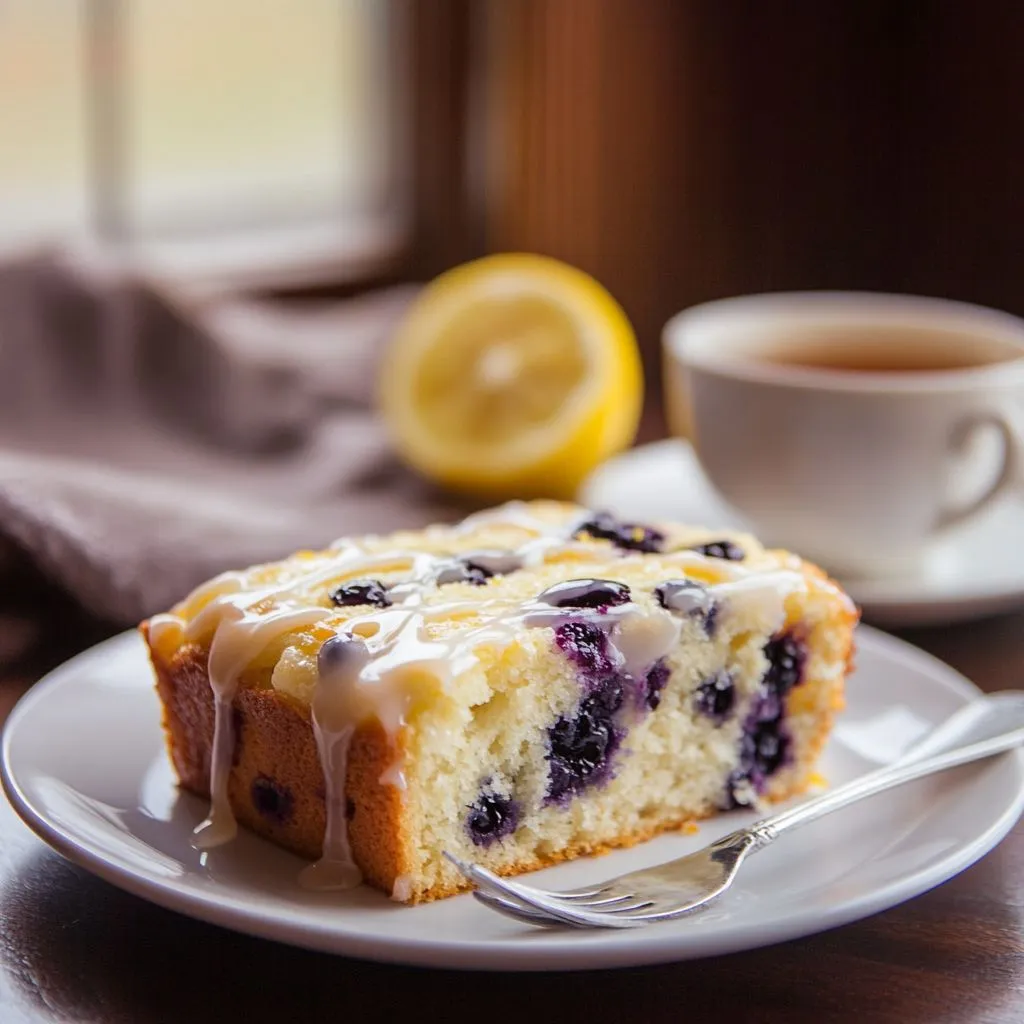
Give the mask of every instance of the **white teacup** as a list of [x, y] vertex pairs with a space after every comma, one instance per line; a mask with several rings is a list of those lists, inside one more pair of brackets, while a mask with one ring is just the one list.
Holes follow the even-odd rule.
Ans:
[[[771, 545], [786, 546], [840, 574], [885, 575], [913, 571], [936, 541], [1014, 487], [1024, 496], [1024, 320], [994, 310], [941, 299], [856, 292], [801, 292], [746, 296], [691, 307], [669, 321], [663, 335], [666, 400], [671, 429], [688, 437], [713, 488]], [[1021, 538], [1024, 542], [1024, 507], [1021, 503]]]

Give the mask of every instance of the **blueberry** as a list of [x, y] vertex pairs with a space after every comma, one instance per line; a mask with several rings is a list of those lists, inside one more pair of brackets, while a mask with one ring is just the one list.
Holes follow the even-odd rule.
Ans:
[[785, 743], [778, 730], [760, 730], [755, 737], [756, 757], [759, 765], [766, 775], [771, 774], [780, 766], [785, 747]]
[[623, 584], [609, 580], [587, 578], [565, 581], [554, 585], [541, 593], [538, 598], [539, 601], [558, 607], [597, 608], [615, 606], [627, 603], [632, 599], [629, 587]]
[[619, 548], [646, 553], [660, 552], [665, 535], [653, 528], [631, 523], [620, 523], [607, 512], [600, 512], [579, 526], [575, 532], [576, 537], [583, 533], [595, 538], [609, 540]]
[[762, 691], [755, 699], [745, 721], [741, 740], [739, 766], [729, 779], [726, 789], [726, 807], [748, 806], [749, 802], [743, 791], [751, 786], [756, 793], [762, 791], [767, 780], [789, 760], [791, 739], [785, 724], [784, 695], [801, 681], [806, 653], [805, 645], [788, 631], [772, 637], [763, 649], [769, 665], [762, 681]]
[[708, 610], [704, 622], [704, 630], [706, 635], [710, 638], [714, 637], [717, 628], [717, 624], [720, 606], [717, 602], [714, 602]]
[[440, 585], [452, 583], [469, 583], [475, 585], [482, 585], [495, 574], [484, 565], [476, 563], [467, 559], [457, 559], [440, 570], [436, 577], [436, 582]]
[[480, 564], [467, 560], [465, 564], [466, 581], [475, 585], [482, 585], [489, 579], [493, 577], [494, 573], [486, 567]]
[[707, 587], [694, 580], [684, 578], [665, 581], [654, 588], [654, 594], [660, 605], [667, 610], [696, 618], [702, 618], [705, 631], [709, 637], [713, 635], [718, 613], [718, 606]]
[[771, 722], [780, 718], [783, 713], [783, 704], [779, 695], [767, 689], [759, 698], [752, 711], [753, 720], [760, 722]]
[[648, 672], [644, 681], [643, 700], [648, 709], [655, 710], [660, 704], [662, 691], [670, 677], [670, 670], [666, 661], [662, 657]]
[[746, 557], [743, 549], [731, 541], [727, 540], [720, 540], [694, 546], [692, 550], [704, 555], [711, 557], [733, 561], [743, 561]]
[[763, 791], [766, 781], [788, 761], [792, 741], [785, 726], [783, 707], [778, 695], [769, 691], [757, 696], [745, 721], [740, 744], [739, 764], [726, 783], [725, 809], [750, 806], [749, 789], [756, 793]]
[[719, 672], [702, 682], [695, 691], [695, 705], [698, 711], [714, 720], [718, 724], [724, 722], [735, 705], [735, 687], [732, 677], [727, 673]]
[[703, 611], [709, 603], [710, 596], [707, 587], [698, 581], [682, 578], [665, 581], [654, 588], [654, 594], [662, 608], [687, 614], [696, 611]]
[[369, 658], [369, 651], [364, 640], [349, 633], [339, 633], [327, 639], [320, 648], [317, 659], [319, 675], [325, 679], [329, 679], [339, 672], [344, 674], [362, 667]]
[[788, 735], [784, 730], [781, 717], [770, 721], [762, 721], [744, 734], [743, 745], [743, 763], [748, 769], [749, 776], [756, 789], [760, 790], [766, 780], [781, 768], [787, 757], [790, 743]]
[[380, 608], [389, 607], [392, 603], [387, 593], [387, 589], [380, 581], [369, 579], [354, 581], [340, 586], [330, 593], [330, 599], [336, 606], [349, 606], [370, 605]]
[[252, 802], [258, 813], [273, 823], [281, 825], [286, 824], [292, 817], [294, 806], [294, 799], [289, 789], [268, 776], [261, 774], [256, 777], [251, 786], [251, 796]]
[[471, 566], [484, 572], [488, 577], [505, 575], [522, 568], [523, 560], [521, 556], [512, 551], [492, 550], [479, 550], [471, 553], [466, 560]]
[[612, 717], [622, 703], [622, 686], [614, 678], [603, 688], [584, 699], [573, 717], [561, 717], [548, 731], [549, 753], [548, 802], [564, 803], [587, 787], [606, 780], [611, 774], [611, 759], [621, 742], [622, 734], [614, 725]]
[[600, 681], [591, 691], [587, 698], [593, 711], [598, 714], [611, 718], [624, 705], [625, 691], [623, 684], [623, 677], [617, 674], [613, 674]]
[[727, 779], [723, 798], [720, 807], [724, 810], [732, 810], [751, 806], [751, 801], [745, 791], [749, 785], [749, 773], [741, 767], [731, 772]]
[[466, 819], [466, 828], [472, 842], [478, 846], [486, 846], [514, 832], [518, 824], [520, 813], [519, 806], [511, 797], [491, 792], [483, 792], [475, 803], [468, 808], [469, 812]]
[[806, 647], [791, 631], [773, 636], [764, 647], [764, 652], [769, 664], [764, 680], [766, 687], [778, 695], [784, 695], [801, 681], [806, 657]]
[[556, 643], [561, 651], [574, 662], [581, 671], [591, 677], [605, 675], [613, 671], [607, 638], [604, 632], [596, 626], [582, 621], [572, 621], [563, 624], [556, 629], [555, 634]]

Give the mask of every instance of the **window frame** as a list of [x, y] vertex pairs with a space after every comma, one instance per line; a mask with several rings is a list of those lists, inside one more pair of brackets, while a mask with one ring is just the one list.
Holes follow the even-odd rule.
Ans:
[[127, 131], [126, 19], [130, 16], [130, 0], [83, 0], [79, 22], [84, 128], [86, 226], [48, 230], [35, 238], [0, 239], [0, 250], [11, 252], [49, 248], [99, 254], [104, 261], [171, 282], [179, 292], [204, 296], [227, 292], [307, 288], [379, 277], [407, 258], [413, 221], [412, 128], [409, 119], [413, 36], [410, 31], [412, 9], [406, 0], [374, 0], [369, 15], [379, 21], [382, 45], [374, 48], [371, 93], [382, 104], [386, 172], [374, 182], [372, 202], [363, 208], [301, 215], [291, 220], [188, 231], [132, 230], [127, 208], [130, 173]]

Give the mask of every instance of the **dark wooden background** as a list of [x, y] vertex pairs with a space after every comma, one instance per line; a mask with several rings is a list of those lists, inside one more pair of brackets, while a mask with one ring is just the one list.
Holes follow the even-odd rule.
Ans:
[[906, 291], [970, 300], [1024, 314], [1024, 4], [1010, 0], [828, 0], [728, 0], [426, 0], [414, 7], [416, 235], [408, 271], [421, 278], [481, 252], [522, 248], [564, 258], [595, 274], [622, 302], [638, 329], [652, 381], [658, 380], [657, 347], [661, 326], [672, 313], [697, 301], [761, 290], [828, 288]]

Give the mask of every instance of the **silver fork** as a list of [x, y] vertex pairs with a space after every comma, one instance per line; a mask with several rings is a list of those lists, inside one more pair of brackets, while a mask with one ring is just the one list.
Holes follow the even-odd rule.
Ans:
[[1007, 751], [1024, 743], [1024, 691], [1005, 691], [977, 699], [957, 712], [895, 762], [826, 793], [730, 833], [697, 852], [669, 862], [619, 876], [593, 886], [563, 891], [545, 890], [500, 877], [486, 869], [444, 853], [477, 888], [472, 894], [487, 907], [532, 924], [627, 928], [680, 917], [705, 906], [729, 889], [746, 857], [769, 846], [781, 833], [808, 823], [862, 799], [916, 779]]

